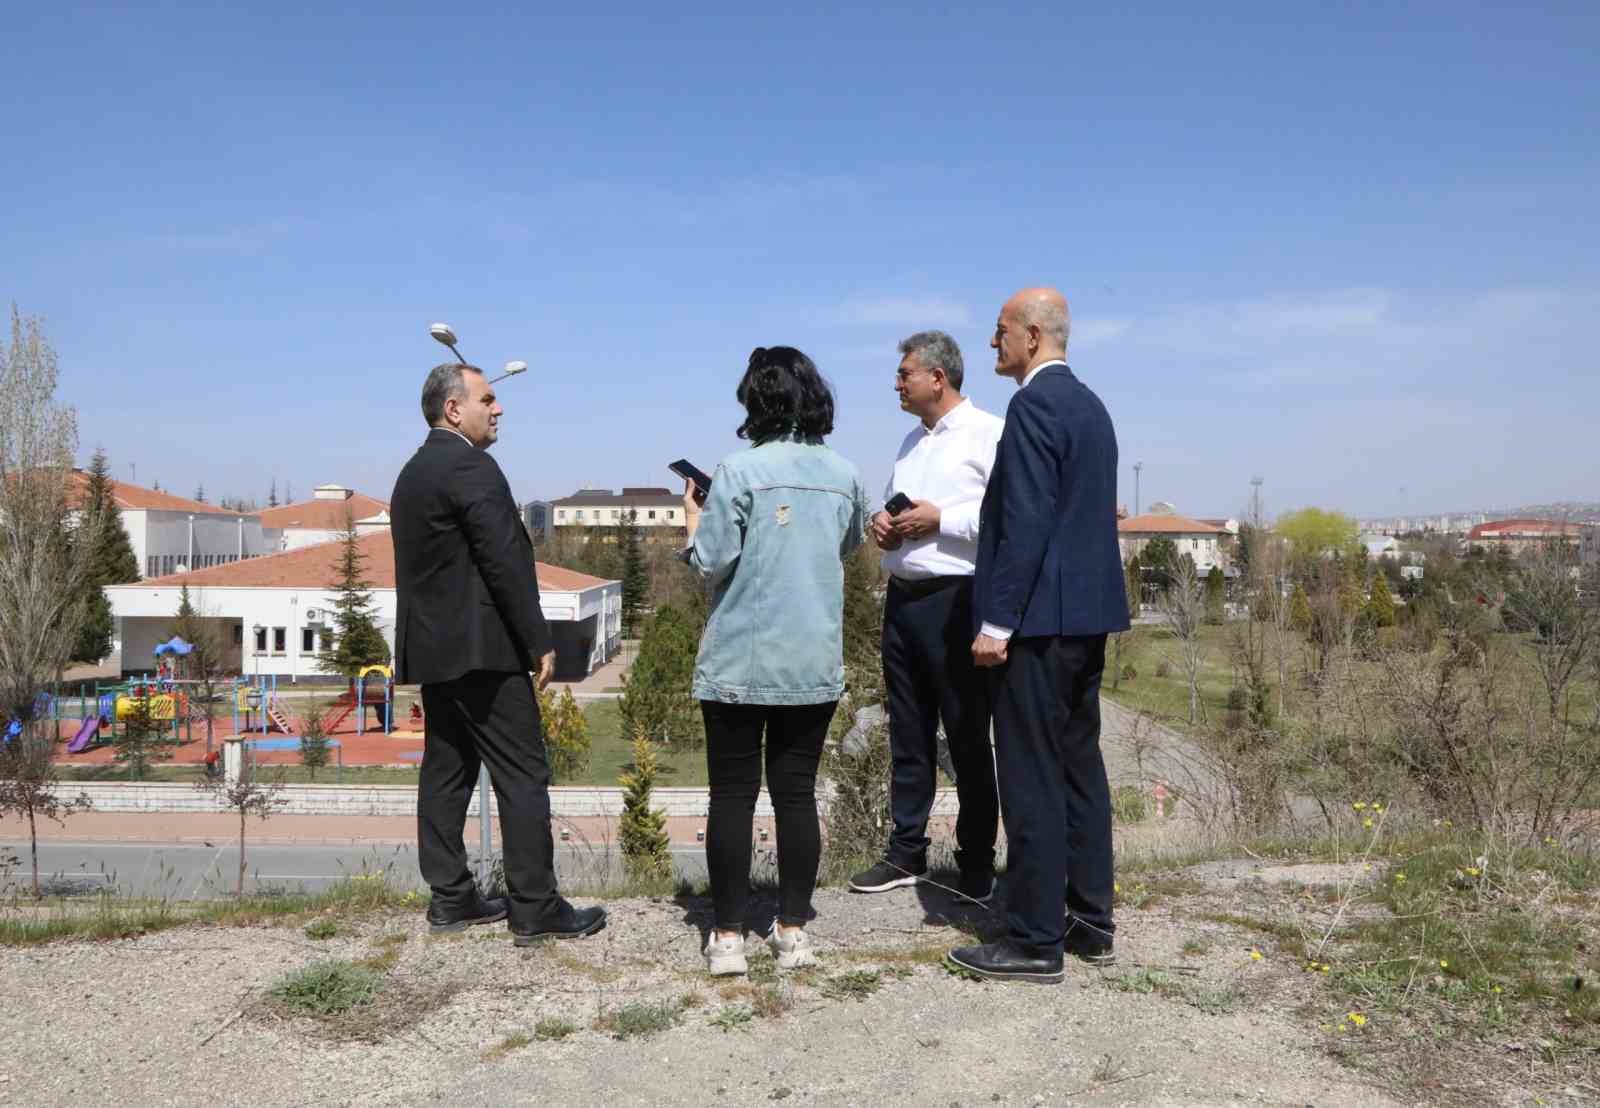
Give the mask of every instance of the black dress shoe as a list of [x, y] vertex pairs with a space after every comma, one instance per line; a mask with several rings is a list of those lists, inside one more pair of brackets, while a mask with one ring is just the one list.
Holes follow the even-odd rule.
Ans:
[[478, 895], [465, 909], [453, 909], [431, 904], [426, 914], [431, 934], [443, 934], [464, 931], [467, 927], [497, 922], [506, 918], [508, 913], [508, 901], [503, 898], [485, 898]]
[[949, 961], [956, 966], [988, 979], [1020, 981], [1034, 983], [1060, 983], [1064, 977], [1062, 956], [1039, 957], [1024, 953], [1007, 941], [1003, 940], [993, 943], [955, 949], [947, 956]]
[[1065, 953], [1096, 967], [1108, 967], [1116, 963], [1111, 936], [1078, 920], [1069, 920], [1064, 943]]
[[540, 923], [527, 928], [514, 924], [511, 929], [515, 946], [522, 947], [531, 945], [543, 939], [573, 939], [588, 936], [602, 929], [606, 923], [606, 910], [600, 907], [576, 908], [562, 899], [559, 909]]

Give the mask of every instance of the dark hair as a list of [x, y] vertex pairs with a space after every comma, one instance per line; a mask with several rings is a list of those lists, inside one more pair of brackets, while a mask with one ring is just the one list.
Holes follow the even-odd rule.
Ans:
[[770, 348], [758, 347], [751, 353], [747, 369], [735, 394], [748, 413], [737, 432], [739, 437], [759, 443], [784, 434], [796, 434], [806, 441], [819, 442], [833, 430], [834, 402], [831, 390], [810, 358], [795, 348], [782, 346]]

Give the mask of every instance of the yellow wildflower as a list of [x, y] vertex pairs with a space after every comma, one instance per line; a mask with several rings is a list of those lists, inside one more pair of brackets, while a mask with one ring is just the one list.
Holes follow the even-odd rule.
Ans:
[[1363, 1027], [1367, 1022], [1367, 1017], [1360, 1013], [1354, 1012], [1350, 1012], [1346, 1017], [1350, 1024], [1358, 1028]]
[[1381, 802], [1374, 801], [1371, 806], [1374, 812], [1382, 813], [1383, 809]]
[[1406, 882], [1408, 876], [1403, 872], [1396, 874], [1394, 880], [1396, 884], [1402, 884]]
[[1440, 959], [1438, 964], [1441, 969], [1448, 969], [1449, 965], [1448, 960], [1444, 959]]
[[1363, 802], [1355, 802], [1352, 808], [1356, 811], [1362, 811], [1366, 808], [1366, 804]]
[[1120, 893], [1120, 883], [1114, 882], [1114, 893]]
[[1363, 820], [1363, 828], [1370, 830], [1373, 826], [1373, 820], [1369, 817], [1364, 819]]
[[1250, 948], [1249, 955], [1252, 961], [1258, 961], [1262, 960], [1264, 956], [1262, 954], [1257, 948]]
[[1481, 872], [1478, 867], [1470, 866], [1465, 868], [1465, 872], [1469, 877], [1473, 877], [1475, 878], [1479, 876]]

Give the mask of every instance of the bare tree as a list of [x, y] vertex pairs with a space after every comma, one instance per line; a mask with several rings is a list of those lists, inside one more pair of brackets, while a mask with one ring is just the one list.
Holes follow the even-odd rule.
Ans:
[[[53, 759], [57, 738], [48, 708], [48, 691], [58, 679], [89, 610], [83, 586], [93, 569], [95, 536], [101, 532], [101, 506], [73, 503], [73, 457], [77, 442], [75, 410], [56, 404], [57, 362], [37, 319], [23, 318], [13, 306], [10, 348], [0, 351], [0, 727], [8, 731], [0, 758], [0, 813], [13, 812], [27, 819], [33, 837], [38, 816], [56, 820], [88, 803], [59, 799]], [[38, 887], [36, 839], [34, 890]]]
[[252, 769], [247, 765], [242, 767], [238, 780], [230, 783], [224, 779], [215, 779], [202, 776], [195, 782], [195, 789], [212, 795], [220, 804], [238, 814], [239, 824], [238, 852], [239, 856], [236, 889], [236, 895], [242, 896], [247, 869], [246, 862], [246, 844], [247, 818], [252, 815], [264, 821], [288, 801], [282, 795], [281, 772], [279, 778], [269, 781], [260, 780]]
[[1204, 645], [1201, 639], [1201, 629], [1205, 619], [1205, 592], [1203, 580], [1199, 575], [1192, 559], [1180, 556], [1171, 561], [1169, 571], [1170, 579], [1167, 587], [1158, 598], [1157, 606], [1180, 645], [1180, 658], [1188, 684], [1189, 696], [1188, 721], [1193, 725], [1200, 717], [1199, 678], [1204, 659]]

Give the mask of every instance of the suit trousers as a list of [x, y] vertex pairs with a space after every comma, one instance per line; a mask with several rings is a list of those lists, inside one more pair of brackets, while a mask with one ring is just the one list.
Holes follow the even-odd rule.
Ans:
[[432, 889], [435, 902], [452, 909], [470, 906], [476, 891], [463, 842], [464, 822], [481, 763], [487, 765], [499, 808], [504, 870], [511, 926], [527, 930], [559, 910], [551, 831], [550, 774], [535, 691], [529, 674], [474, 671], [454, 680], [421, 686], [427, 729], [418, 791], [418, 854], [422, 877]]
[[940, 578], [916, 591], [889, 583], [882, 637], [882, 656], [889, 721], [889, 742], [892, 762], [891, 799], [892, 829], [886, 856], [889, 862], [916, 873], [925, 867], [928, 842], [927, 827], [937, 784], [937, 727], [943, 721], [960, 804], [956, 823], [957, 863], [963, 871], [992, 874], [999, 810], [989, 728], [988, 691], [984, 677], [972, 660], [972, 579], [968, 577]]
[[1026, 951], [1047, 957], [1062, 951], [1067, 928], [1087, 926], [1109, 937], [1114, 930], [1111, 798], [1100, 746], [1101, 726], [1099, 696], [1105, 660], [1106, 634], [1087, 636], [1011, 637], [1007, 664], [991, 672], [998, 786], [1008, 846], [1006, 896], [1009, 938]]

